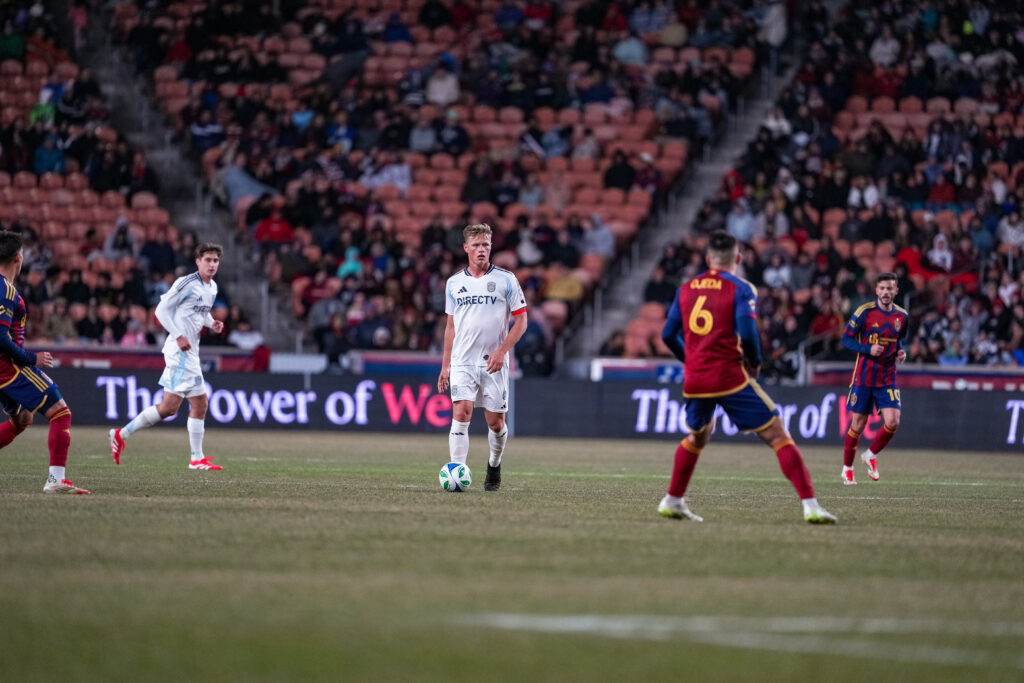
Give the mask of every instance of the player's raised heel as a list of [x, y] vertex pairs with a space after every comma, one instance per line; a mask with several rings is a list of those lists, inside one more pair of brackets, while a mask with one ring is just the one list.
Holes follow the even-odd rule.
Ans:
[[204, 470], [208, 471], [213, 470], [223, 470], [222, 466], [210, 462], [211, 458], [210, 456], [202, 458], [204, 459], [190, 461], [189, 466], [189, 470]]
[[835, 524], [839, 523], [836, 517], [820, 506], [810, 508], [805, 508], [804, 513], [804, 518], [806, 522], [813, 524]]
[[658, 513], [664, 517], [674, 519], [685, 519], [697, 522], [702, 522], [703, 518], [690, 511], [684, 500], [677, 504], [669, 504], [663, 498], [658, 507]]
[[125, 444], [120, 434], [120, 429], [112, 429], [109, 431], [112, 457], [116, 465], [120, 463], [120, 457], [125, 449]]
[[53, 480], [48, 482], [44, 485], [43, 492], [48, 493], [79, 495], [89, 495], [90, 491], [83, 488], [76, 487], [70, 480], [64, 479], [59, 482]]
[[867, 473], [870, 479], [874, 481], [878, 481], [880, 477], [877, 467], [877, 460], [873, 457], [869, 457], [869, 452], [866, 451], [860, 456], [867, 468]]
[[484, 491], [498, 491], [501, 484], [501, 466], [490, 466], [488, 463], [487, 471], [484, 483]]
[[857, 483], [854, 476], [854, 471], [851, 469], [844, 469], [841, 474], [844, 485], [856, 485]]

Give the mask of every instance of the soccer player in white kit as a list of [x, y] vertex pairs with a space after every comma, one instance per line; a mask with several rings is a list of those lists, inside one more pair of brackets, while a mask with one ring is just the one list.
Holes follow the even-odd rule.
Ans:
[[438, 381], [438, 390], [444, 392], [450, 387], [453, 406], [453, 417], [449, 438], [450, 461], [465, 464], [468, 455], [469, 445], [468, 431], [474, 407], [483, 407], [489, 430], [488, 437], [490, 453], [484, 487], [485, 491], [498, 491], [501, 480], [501, 461], [507, 437], [505, 418], [508, 408], [508, 354], [527, 328], [526, 302], [518, 280], [513, 273], [491, 264], [492, 230], [488, 224], [472, 224], [464, 229], [464, 247], [469, 259], [468, 267], [451, 276], [446, 282], [446, 325], [443, 361]]
[[168, 333], [163, 349], [166, 367], [158, 383], [164, 388], [163, 398], [160, 404], [146, 408], [124, 427], [110, 430], [112, 457], [117, 464], [126, 446], [125, 442], [138, 430], [154, 425], [177, 412], [183, 400], [187, 398], [190, 406], [187, 428], [190, 444], [189, 470], [223, 470], [203, 454], [204, 421], [208, 406], [208, 400], [198, 352], [200, 335], [203, 328], [208, 327], [218, 334], [223, 330], [223, 323], [213, 319], [210, 312], [219, 289], [213, 279], [217, 272], [223, 250], [219, 244], [204, 243], [197, 246], [195, 251], [197, 271], [177, 279], [169, 291], [162, 296], [156, 310], [158, 320]]

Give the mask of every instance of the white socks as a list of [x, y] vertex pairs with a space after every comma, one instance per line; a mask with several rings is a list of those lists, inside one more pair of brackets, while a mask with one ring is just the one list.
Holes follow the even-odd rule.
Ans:
[[505, 425], [499, 434], [489, 429], [488, 432], [488, 440], [490, 448], [489, 465], [493, 467], [499, 467], [507, 439], [508, 431], [507, 425]]
[[135, 431], [152, 426], [160, 422], [162, 418], [157, 410], [156, 406], [150, 406], [137, 415], [136, 417], [120, 430], [120, 435], [123, 440], [127, 440]]
[[204, 424], [204, 420], [189, 417], [187, 421], [187, 429], [189, 437], [191, 452], [191, 461], [200, 460], [205, 457], [203, 453]]
[[61, 483], [65, 478], [65, 466], [49, 466], [49, 473], [48, 482]]
[[802, 504], [804, 513], [806, 513], [818, 510], [820, 506], [815, 498], [808, 498], [804, 499], [801, 499]]
[[467, 459], [469, 448], [469, 440], [468, 429], [471, 422], [460, 422], [453, 419], [451, 426], [449, 438], [450, 461], [465, 464]]

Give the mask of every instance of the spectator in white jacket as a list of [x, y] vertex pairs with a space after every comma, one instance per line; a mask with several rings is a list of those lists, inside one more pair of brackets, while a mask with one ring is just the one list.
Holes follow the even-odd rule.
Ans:
[[899, 42], [894, 38], [890, 27], [887, 25], [883, 27], [881, 35], [878, 36], [872, 44], [869, 53], [871, 59], [876, 65], [886, 68], [895, 63], [899, 57], [901, 47]]
[[446, 64], [442, 63], [428, 80], [426, 87], [426, 98], [429, 103], [444, 107], [454, 104], [458, 101], [461, 93], [458, 79]]

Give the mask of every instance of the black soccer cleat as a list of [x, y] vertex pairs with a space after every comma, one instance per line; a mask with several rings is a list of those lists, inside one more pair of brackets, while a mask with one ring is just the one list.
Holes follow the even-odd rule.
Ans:
[[495, 491], [499, 490], [501, 482], [501, 466], [492, 466], [488, 465], [486, 476], [484, 482], [484, 491]]

